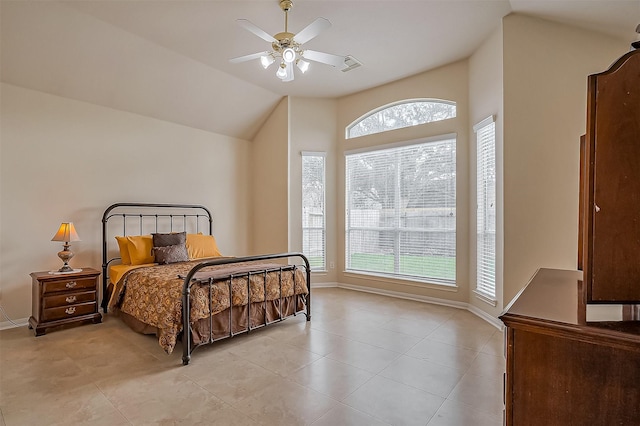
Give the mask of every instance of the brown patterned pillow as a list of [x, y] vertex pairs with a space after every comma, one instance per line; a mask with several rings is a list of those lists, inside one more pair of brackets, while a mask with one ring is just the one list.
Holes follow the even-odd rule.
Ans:
[[154, 254], [156, 263], [163, 264], [168, 264], [187, 261], [189, 260], [187, 249], [185, 243], [181, 244], [159, 247], [154, 247]]
[[176, 245], [185, 244], [186, 240], [186, 232], [182, 232], [178, 233], [152, 233], [153, 243], [153, 247], [162, 247]]

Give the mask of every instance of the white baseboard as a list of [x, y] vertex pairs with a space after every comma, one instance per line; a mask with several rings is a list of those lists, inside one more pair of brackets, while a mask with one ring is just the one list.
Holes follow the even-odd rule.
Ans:
[[332, 288], [339, 287], [339, 284], [336, 282], [323, 282], [319, 283], [313, 282], [312, 281], [311, 288]]
[[9, 321], [6, 321], [0, 322], [0, 330], [2, 330], [20, 327], [29, 325], [28, 324], [28, 318], [23, 318], [21, 319], [13, 320], [13, 323]]
[[464, 302], [460, 302], [437, 298], [387, 290], [349, 284], [337, 283], [337, 287], [358, 291], [376, 294], [410, 300], [426, 303], [428, 303], [463, 309], [467, 310], [500, 330], [504, 329], [501, 321], [472, 305]]
[[[369, 287], [333, 282], [327, 282], [323, 283], [312, 283], [312, 288], [342, 288], [357, 291], [381, 295], [415, 301], [440, 305], [467, 310], [492, 325], [501, 330], [503, 329], [503, 325], [501, 321], [472, 305], [467, 303], [406, 293], [380, 289]], [[15, 325], [8, 321], [0, 322], [0, 330], [26, 326], [28, 323], [28, 318], [21, 318], [13, 321]]]
[[498, 329], [503, 331], [504, 325], [499, 319], [492, 316], [473, 305], [472, 304], [468, 304], [467, 310], [470, 312], [483, 319]]
[[462, 309], [466, 309], [468, 304], [466, 303], [431, 297], [411, 294], [409, 293], [399, 292], [363, 286], [348, 284], [338, 283], [338, 287], [358, 291], [405, 299], [427, 303], [435, 304]]

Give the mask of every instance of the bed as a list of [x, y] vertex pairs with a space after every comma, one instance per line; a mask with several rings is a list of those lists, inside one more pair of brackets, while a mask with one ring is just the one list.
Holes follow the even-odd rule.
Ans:
[[104, 212], [102, 221], [103, 283], [102, 311], [117, 314], [132, 330], [146, 334], [156, 334], [163, 350], [170, 355], [181, 338], [183, 351], [182, 361], [185, 366], [190, 362], [192, 352], [198, 347], [276, 323], [303, 312], [309, 322], [311, 318], [310, 268], [308, 260], [302, 253], [284, 253], [245, 257], [226, 257], [221, 255], [212, 232], [213, 222], [210, 211], [202, 205], [178, 204], [119, 203], [109, 206]]

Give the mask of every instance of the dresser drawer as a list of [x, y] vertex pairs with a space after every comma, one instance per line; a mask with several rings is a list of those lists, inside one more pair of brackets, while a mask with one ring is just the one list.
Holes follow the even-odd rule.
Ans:
[[86, 292], [78, 292], [47, 296], [43, 298], [43, 306], [45, 309], [65, 306], [89, 302], [96, 302], [96, 291], [90, 291]]
[[43, 283], [43, 293], [45, 294], [63, 291], [73, 291], [83, 289], [95, 289], [96, 285], [96, 278], [82, 278], [78, 279], [68, 278], [66, 279], [47, 281]]
[[44, 321], [50, 321], [62, 319], [67, 318], [71, 318], [79, 316], [93, 313], [97, 312], [97, 302], [90, 302], [88, 303], [78, 304], [66, 306], [44, 309]]

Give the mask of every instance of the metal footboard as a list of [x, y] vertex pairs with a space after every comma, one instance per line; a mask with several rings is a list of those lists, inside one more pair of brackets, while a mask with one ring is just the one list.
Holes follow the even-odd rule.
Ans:
[[[301, 253], [281, 253], [235, 258], [223, 258], [203, 262], [193, 267], [185, 277], [182, 292], [183, 354], [182, 361], [184, 366], [190, 362], [191, 354], [197, 347], [240, 334], [247, 333], [252, 330], [251, 319], [251, 293], [250, 288], [252, 276], [263, 275], [264, 297], [264, 319], [263, 323], [252, 329], [264, 327], [271, 323], [283, 321], [288, 316], [283, 316], [282, 275], [283, 271], [292, 271], [295, 286], [296, 269], [302, 267], [306, 268], [306, 284], [308, 292], [306, 296], [306, 320], [311, 321], [311, 272], [308, 259]], [[291, 265], [283, 265], [277, 269], [263, 269], [231, 275], [226, 279], [229, 287], [229, 330], [226, 336], [214, 339], [213, 332], [213, 315], [209, 313], [209, 337], [206, 342], [194, 345], [192, 341], [191, 310], [191, 287], [195, 284], [202, 284], [202, 282], [194, 280], [195, 274], [202, 269], [210, 266], [255, 261], [281, 259], [298, 258], [303, 260], [305, 266]], [[247, 328], [237, 333], [233, 333], [233, 303], [232, 286], [233, 278], [247, 277]], [[266, 291], [267, 273], [279, 271], [279, 306], [279, 318], [271, 322], [267, 322], [267, 302]], [[214, 282], [213, 278], [208, 279], [209, 293], [209, 309], [212, 303], [212, 286]], [[296, 315], [296, 307], [293, 312], [291, 316]]]

